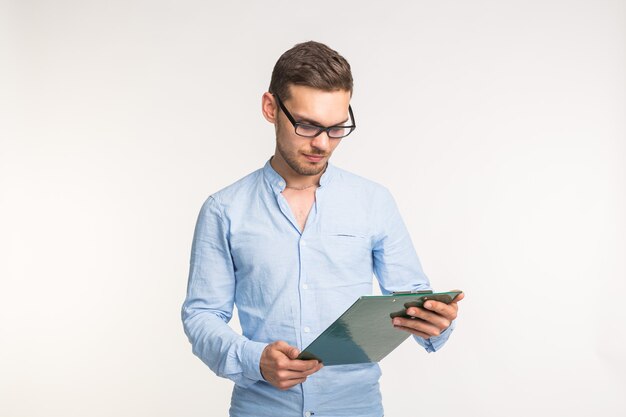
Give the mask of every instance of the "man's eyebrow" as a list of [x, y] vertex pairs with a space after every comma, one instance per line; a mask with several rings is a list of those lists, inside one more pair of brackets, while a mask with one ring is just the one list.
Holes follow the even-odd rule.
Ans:
[[[323, 125], [317, 121], [314, 120], [307, 117], [305, 117], [296, 113], [292, 114], [296, 122], [302, 123], [311, 124], [322, 127]], [[329, 127], [341, 125], [349, 121], [350, 120], [349, 116], [347, 119], [336, 124], [330, 125]]]

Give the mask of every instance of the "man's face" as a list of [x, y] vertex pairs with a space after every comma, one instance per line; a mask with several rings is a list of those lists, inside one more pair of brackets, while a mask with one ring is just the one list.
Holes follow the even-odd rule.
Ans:
[[[334, 150], [338, 146], [341, 139], [329, 138], [326, 132], [320, 133], [317, 137], [311, 138], [299, 136], [295, 133], [295, 129], [282, 110], [279, 109], [276, 126], [276, 136], [277, 148], [276, 157], [280, 158], [296, 173], [300, 175], [313, 176], [322, 172]], [[345, 124], [349, 124], [349, 112], [350, 92], [342, 90], [328, 92], [304, 86], [290, 86], [291, 96], [283, 103], [296, 122], [311, 124], [326, 127]]]

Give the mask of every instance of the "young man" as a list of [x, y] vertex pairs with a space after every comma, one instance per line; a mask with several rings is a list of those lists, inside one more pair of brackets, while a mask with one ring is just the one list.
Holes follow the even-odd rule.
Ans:
[[[218, 375], [233, 380], [235, 384], [231, 402], [230, 416], [383, 416], [379, 384], [380, 368], [376, 363], [323, 367], [320, 362], [295, 360], [299, 353], [360, 296], [372, 293], [372, 275], [376, 276], [383, 292], [429, 289], [429, 282], [423, 272], [407, 231], [390, 194], [384, 187], [333, 166], [328, 161], [341, 140], [356, 128], [355, 118], [350, 105], [353, 83], [349, 64], [341, 55], [321, 43], [307, 42], [295, 46], [280, 57], [273, 71], [269, 91], [262, 96], [262, 114], [276, 128], [276, 151], [265, 166], [209, 197], [201, 209], [194, 235], [187, 295], [182, 311], [185, 331], [193, 346], [193, 352]], [[393, 325], [414, 335], [417, 342], [430, 352], [440, 349], [452, 331], [462, 293], [451, 305], [431, 301], [423, 308], [413, 308], [407, 312], [416, 319], [395, 318]], [[235, 303], [244, 335], [236, 334], [227, 324]]]

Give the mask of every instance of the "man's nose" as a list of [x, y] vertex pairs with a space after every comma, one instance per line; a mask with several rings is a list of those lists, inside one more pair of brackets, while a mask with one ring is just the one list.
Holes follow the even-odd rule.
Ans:
[[327, 132], [323, 131], [317, 136], [312, 139], [311, 144], [314, 148], [324, 151], [328, 151], [330, 147], [330, 139]]

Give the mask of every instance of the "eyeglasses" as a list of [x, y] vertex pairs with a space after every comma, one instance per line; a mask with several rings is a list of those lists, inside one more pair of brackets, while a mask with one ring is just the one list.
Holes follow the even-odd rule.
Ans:
[[286, 108], [280, 98], [275, 94], [273, 94], [277, 101], [281, 110], [282, 110], [295, 129], [295, 133], [300, 136], [310, 138], [316, 137], [323, 132], [326, 132], [329, 138], [342, 138], [348, 136], [356, 127], [354, 116], [351, 106], [349, 104], [349, 110], [350, 120], [352, 121], [352, 125], [337, 125], [328, 127], [324, 127], [316, 125], [299, 122], [298, 123]]

